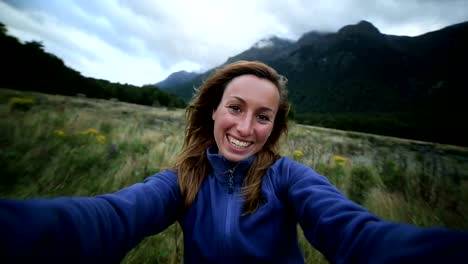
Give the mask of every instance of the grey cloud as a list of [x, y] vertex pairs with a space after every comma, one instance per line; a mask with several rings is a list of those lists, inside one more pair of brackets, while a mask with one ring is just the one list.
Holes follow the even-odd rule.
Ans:
[[346, 1], [287, 1], [275, 2], [267, 8], [271, 11], [284, 26], [290, 28], [294, 35], [297, 36], [309, 31], [315, 30], [322, 31], [335, 31], [348, 24], [354, 24], [361, 20], [368, 20], [382, 30], [389, 28], [395, 28], [402, 27], [413, 24], [418, 24], [422, 31], [425, 29], [429, 30], [446, 25], [454, 24], [468, 20], [468, 1], [464, 0], [440, 1], [435, 0], [427, 1], [422, 0], [418, 1], [396, 0], [367, 0], [355, 1], [350, 0]]
[[[59, 0], [36, 1], [24, 0], [3, 0], [3, 2], [23, 12], [23, 16], [29, 16], [26, 22], [11, 18], [7, 24], [25, 32], [34, 33], [51, 42], [65, 52], [57, 56], [70, 60], [83, 60], [103, 62], [104, 58], [97, 50], [89, 49], [85, 43], [81, 43], [69, 32], [60, 32], [58, 27], [47, 28], [53, 23], [58, 23], [67, 30], [79, 32], [91, 38], [98, 39], [120, 52], [133, 58], [142, 58], [156, 62], [164, 69], [168, 69], [184, 62], [190, 62], [206, 69], [224, 62], [227, 58], [245, 50], [262, 38], [273, 35], [294, 39], [309, 31], [335, 31], [346, 25], [356, 23], [360, 20], [368, 20], [382, 31], [402, 32], [401, 28], [413, 28], [415, 32], [424, 32], [468, 20], [468, 0], [439, 1], [435, 0], [294, 0], [260, 0], [256, 1], [240, 0], [223, 4], [213, 1], [191, 2], [156, 0], [125, 1], [109, 0], [92, 1], [80, 0], [63, 1]], [[190, 10], [206, 2], [210, 2], [208, 6], [195, 10]]]

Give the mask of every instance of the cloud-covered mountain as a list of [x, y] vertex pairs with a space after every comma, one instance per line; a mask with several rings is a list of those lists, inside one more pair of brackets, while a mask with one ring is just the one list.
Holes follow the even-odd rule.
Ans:
[[[291, 100], [301, 120], [306, 123], [330, 124], [329, 116], [336, 121], [337, 116], [346, 115], [353, 121], [354, 129], [358, 130], [356, 124], [372, 117], [385, 115], [388, 124], [381, 126], [397, 128], [393, 135], [441, 142], [442, 133], [451, 128], [455, 133], [468, 132], [464, 125], [460, 125], [458, 114], [468, 112], [465, 108], [468, 84], [464, 66], [468, 60], [468, 22], [454, 25], [415, 37], [399, 36], [382, 34], [374, 25], [364, 20], [356, 24], [344, 26], [336, 32], [308, 32], [295, 42], [275, 37], [266, 38], [256, 43], [249, 49], [228, 59], [226, 63], [241, 60], [258, 60], [269, 64], [287, 77]], [[193, 87], [199, 86], [211, 71], [207, 71], [189, 82], [167, 88], [173, 92], [187, 99], [192, 96]], [[380, 132], [374, 129], [367, 132]], [[350, 118], [352, 113], [356, 119]], [[464, 144], [468, 145], [467, 139]]]

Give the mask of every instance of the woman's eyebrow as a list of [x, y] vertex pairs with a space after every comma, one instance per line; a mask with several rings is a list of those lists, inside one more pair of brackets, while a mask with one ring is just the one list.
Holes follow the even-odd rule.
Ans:
[[246, 103], [246, 101], [242, 98], [238, 96], [230, 96], [229, 99], [235, 99], [241, 102], [242, 103]]
[[272, 109], [267, 107], [261, 107], [259, 110], [262, 112], [269, 112], [274, 113], [276, 112]]
[[[272, 109], [268, 107], [260, 107], [258, 110], [261, 112], [270, 112], [274, 113], [276, 112]], [[235, 99], [241, 102], [242, 104], [246, 104], [246, 101], [242, 98], [238, 96], [231, 96], [227, 99]]]

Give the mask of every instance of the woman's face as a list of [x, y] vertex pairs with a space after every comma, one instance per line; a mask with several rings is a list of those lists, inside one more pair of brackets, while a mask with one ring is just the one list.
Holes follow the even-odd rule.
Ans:
[[270, 81], [251, 75], [242, 75], [233, 79], [227, 86], [219, 104], [212, 114], [212, 118], [214, 121], [214, 137], [220, 154], [230, 161], [239, 161], [255, 154], [263, 147], [271, 133], [273, 128], [276, 115], [279, 105], [280, 96], [277, 87]]

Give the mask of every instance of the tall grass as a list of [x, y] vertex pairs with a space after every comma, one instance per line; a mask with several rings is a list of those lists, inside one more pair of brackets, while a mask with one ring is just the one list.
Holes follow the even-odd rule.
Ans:
[[[134, 105], [120, 102], [39, 94], [0, 89], [0, 196], [20, 198], [32, 197], [87, 196], [116, 191], [173, 165], [182, 144], [184, 123], [182, 110], [172, 110]], [[361, 204], [383, 219], [414, 224], [421, 226], [445, 226], [468, 230], [468, 149], [454, 146], [442, 145], [299, 125], [291, 123], [289, 137], [281, 142], [282, 154], [307, 164], [326, 177], [351, 199]], [[183, 237], [179, 225], [173, 225], [161, 234], [147, 238], [125, 256], [124, 263], [181, 263], [183, 254]], [[326, 259], [307, 242], [299, 228], [300, 244], [307, 262], [327, 263]], [[11, 106], [10, 98], [33, 98], [33, 103], [25, 107]]]

